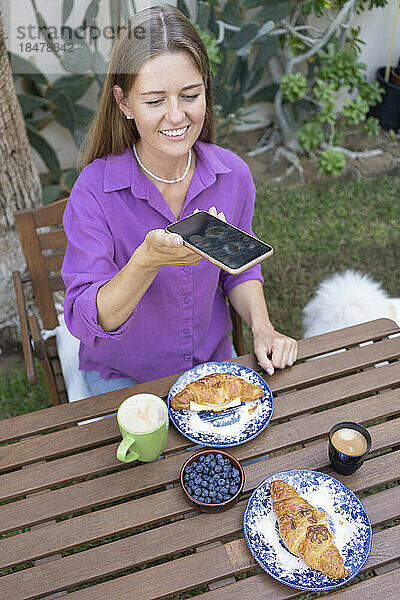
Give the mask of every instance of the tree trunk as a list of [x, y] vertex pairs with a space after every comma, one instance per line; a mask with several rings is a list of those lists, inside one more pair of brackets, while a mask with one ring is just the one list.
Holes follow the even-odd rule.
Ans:
[[41, 189], [39, 175], [32, 159], [22, 111], [17, 97], [3, 34], [3, 29], [0, 21], [0, 331], [18, 323], [15, 298], [12, 282], [12, 271], [18, 269], [22, 271], [26, 269], [25, 263], [14, 224], [13, 212], [19, 209], [31, 207], [39, 205], [41, 201]]

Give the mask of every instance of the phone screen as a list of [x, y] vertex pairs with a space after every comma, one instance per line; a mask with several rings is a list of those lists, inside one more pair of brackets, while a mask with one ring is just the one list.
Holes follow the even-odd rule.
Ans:
[[273, 250], [270, 245], [204, 211], [201, 211], [166, 227], [167, 232], [180, 234], [187, 244], [198, 250], [224, 269], [225, 265], [229, 271], [238, 272], [259, 262], [271, 254]]

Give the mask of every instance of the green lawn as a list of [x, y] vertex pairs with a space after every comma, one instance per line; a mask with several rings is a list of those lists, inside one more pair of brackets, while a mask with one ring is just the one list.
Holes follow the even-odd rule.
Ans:
[[[338, 179], [327, 184], [309, 183], [301, 187], [281, 184], [272, 185], [268, 182], [258, 187], [255, 214], [253, 222], [255, 233], [273, 245], [275, 254], [263, 263], [263, 272], [265, 280], [265, 292], [272, 322], [278, 330], [297, 338], [302, 337], [301, 312], [321, 280], [334, 273], [350, 267], [370, 275], [382, 283], [385, 290], [392, 296], [400, 296], [400, 272], [399, 265], [400, 243], [400, 172], [395, 175], [382, 177], [371, 180], [354, 181]], [[30, 387], [21, 368], [15, 367], [7, 374], [0, 373], [0, 419], [45, 407], [50, 405], [43, 381], [35, 389]], [[250, 350], [252, 344], [247, 330], [246, 337]]]
[[320, 281], [337, 272], [353, 267], [381, 282], [388, 295], [400, 297], [400, 271], [399, 266], [400, 244], [400, 172], [395, 175], [360, 181], [336, 180], [329, 184], [309, 183], [301, 187], [264, 184], [257, 192], [255, 213], [253, 224], [256, 234], [270, 243], [274, 248], [274, 255], [263, 263], [264, 287], [271, 319], [275, 328], [296, 338], [302, 337], [301, 311], [312, 295]]

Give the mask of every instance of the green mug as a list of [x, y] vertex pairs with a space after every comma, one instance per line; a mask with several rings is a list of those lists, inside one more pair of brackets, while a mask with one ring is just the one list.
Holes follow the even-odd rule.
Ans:
[[123, 438], [117, 449], [117, 459], [125, 463], [135, 460], [139, 460], [143, 462], [149, 462], [158, 458], [163, 451], [166, 443], [168, 430], [168, 412], [166, 404], [161, 398], [152, 394], [142, 393], [127, 398], [120, 406], [117, 413], [117, 421]]

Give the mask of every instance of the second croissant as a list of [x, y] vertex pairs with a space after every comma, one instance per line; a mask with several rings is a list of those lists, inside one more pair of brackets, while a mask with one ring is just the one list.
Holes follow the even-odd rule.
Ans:
[[344, 564], [344, 560], [334, 543], [334, 538], [325, 512], [317, 509], [300, 496], [294, 487], [282, 480], [277, 479], [271, 483], [270, 490], [273, 503], [273, 509], [276, 515], [282, 540], [288, 549], [295, 555], [304, 560], [308, 566], [321, 572], [331, 578], [337, 579], [348, 576], [348, 571]]

